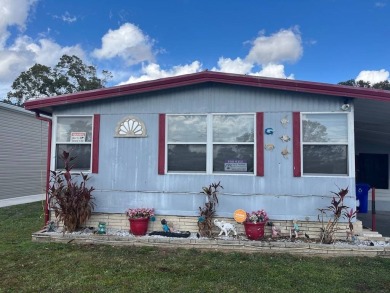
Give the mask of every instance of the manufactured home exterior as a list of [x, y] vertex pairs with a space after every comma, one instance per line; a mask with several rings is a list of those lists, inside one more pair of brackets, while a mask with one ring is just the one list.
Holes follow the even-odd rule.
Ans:
[[0, 200], [25, 196], [45, 194], [46, 172], [47, 134], [48, 126], [46, 122], [40, 121], [36, 119], [35, 114], [20, 107], [0, 102]]
[[[356, 176], [355, 158], [357, 154], [355, 142], [362, 141], [359, 147], [362, 153], [371, 150], [365, 149], [369, 144], [362, 142], [371, 137], [356, 137], [355, 126], [364, 123], [364, 116], [360, 112], [359, 121], [355, 121], [355, 101], [360, 99], [367, 102], [388, 104], [390, 93], [379, 91], [315, 83], [237, 75], [207, 71], [199, 73], [80, 93], [28, 101], [25, 109], [52, 116], [51, 169], [62, 168], [58, 155], [64, 149], [73, 151], [77, 156], [76, 169], [93, 174], [90, 183], [95, 189], [94, 194], [96, 205], [95, 212], [106, 214], [123, 213], [127, 208], [144, 207], [154, 207], [157, 214], [163, 216], [196, 217], [205, 199], [201, 193], [202, 187], [214, 182], [221, 182], [222, 187], [217, 212], [218, 216], [231, 218], [236, 209], [252, 210], [265, 209], [272, 220], [286, 220], [317, 221], [318, 209], [328, 206], [332, 197], [331, 191], [337, 192], [341, 187], [350, 189], [344, 202], [351, 208], [356, 208], [355, 192]], [[389, 152], [377, 141], [378, 147], [375, 151]]]

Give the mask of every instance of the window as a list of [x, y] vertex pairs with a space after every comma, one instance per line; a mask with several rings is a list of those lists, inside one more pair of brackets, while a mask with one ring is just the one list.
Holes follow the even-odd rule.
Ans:
[[309, 175], [313, 174], [320, 175], [348, 175], [348, 116], [344, 113], [329, 113], [311, 114], [302, 114], [301, 118], [302, 126], [301, 140], [302, 146], [302, 170], [304, 175]]
[[77, 158], [73, 161], [74, 165], [73, 170], [84, 171], [88, 171], [92, 170], [91, 162], [92, 160], [92, 132], [93, 116], [60, 116], [57, 117], [56, 136], [56, 144], [55, 169], [64, 169], [64, 164], [60, 156], [63, 151], [70, 152], [72, 156]]
[[255, 114], [209, 114], [207, 115], [167, 115], [167, 172], [174, 172], [217, 173], [239, 173], [254, 174], [254, 168], [255, 136]]

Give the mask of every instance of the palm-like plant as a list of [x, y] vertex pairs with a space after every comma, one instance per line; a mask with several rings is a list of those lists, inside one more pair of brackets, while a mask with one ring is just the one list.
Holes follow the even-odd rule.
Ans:
[[216, 207], [218, 204], [218, 196], [219, 188], [223, 188], [219, 182], [217, 183], [213, 183], [206, 187], [202, 187], [202, 194], [206, 195], [206, 199], [204, 207], [199, 207], [200, 215], [198, 221], [198, 226], [199, 232], [201, 236], [211, 237], [212, 233], [213, 221], [216, 211]]
[[69, 152], [64, 151], [60, 156], [64, 163], [65, 167], [63, 171], [51, 171], [52, 179], [49, 191], [49, 200], [51, 209], [54, 210], [55, 216], [59, 221], [63, 221], [64, 231], [72, 232], [80, 228], [90, 217], [95, 206], [92, 195], [93, 187], [87, 188], [86, 184], [89, 179], [87, 174], [80, 173], [82, 180], [79, 182], [74, 182], [72, 176], [71, 172], [73, 165], [71, 164], [75, 157], [71, 157]]

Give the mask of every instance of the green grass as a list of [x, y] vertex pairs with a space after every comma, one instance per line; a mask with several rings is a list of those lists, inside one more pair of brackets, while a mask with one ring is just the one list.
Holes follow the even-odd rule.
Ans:
[[31, 243], [31, 233], [39, 230], [43, 224], [41, 203], [34, 203], [4, 208], [0, 208], [0, 292], [390, 292], [390, 259], [361, 257], [322, 258], [318, 257], [305, 257], [277, 254], [204, 252], [181, 249], [173, 250], [144, 247], [115, 247], [107, 246], [43, 243]]

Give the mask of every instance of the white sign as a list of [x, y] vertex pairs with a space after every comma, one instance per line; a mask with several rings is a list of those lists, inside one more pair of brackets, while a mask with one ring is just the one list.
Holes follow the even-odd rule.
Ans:
[[75, 143], [85, 142], [86, 136], [86, 132], [71, 132], [71, 137], [70, 142]]
[[224, 171], [229, 172], [247, 172], [247, 162], [243, 160], [226, 160], [224, 164]]

